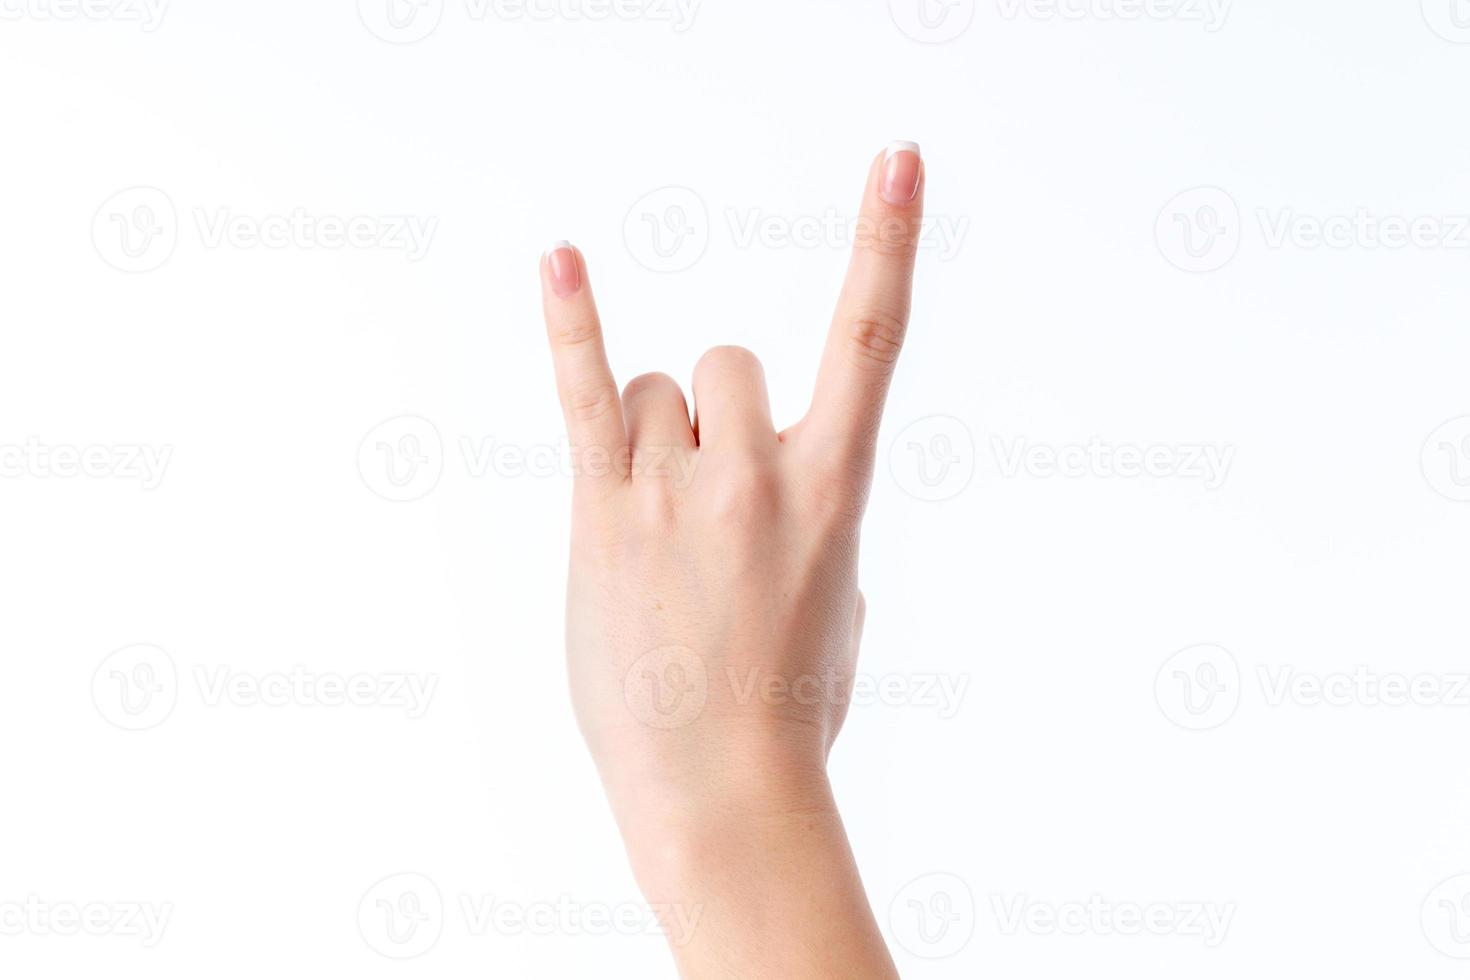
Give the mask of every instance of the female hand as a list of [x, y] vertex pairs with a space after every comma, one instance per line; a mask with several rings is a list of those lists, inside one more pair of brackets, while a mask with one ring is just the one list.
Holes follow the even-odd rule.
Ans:
[[899, 143], [873, 160], [857, 225], [854, 249], [820, 365], [811, 406], [801, 421], [779, 433], [773, 424], [760, 362], [744, 348], [718, 346], [699, 359], [693, 378], [694, 421], [678, 384], [664, 374], [642, 375], [619, 393], [607, 362], [584, 257], [565, 242], [552, 248], [541, 263], [545, 315], [562, 405], [576, 461], [566, 650], [574, 707], [620, 826], [637, 878], [651, 904], [669, 913], [664, 924], [684, 976], [896, 977], [863, 893], [825, 773], [826, 758], [843, 722], [854, 677], [864, 606], [857, 585], [858, 543], [883, 405], [908, 322], [912, 274], [922, 213], [924, 170], [916, 144]]

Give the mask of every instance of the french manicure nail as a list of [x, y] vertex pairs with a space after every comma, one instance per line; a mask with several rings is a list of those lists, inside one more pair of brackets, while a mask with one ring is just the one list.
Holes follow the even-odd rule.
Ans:
[[555, 242], [547, 251], [546, 255], [553, 289], [557, 296], [564, 299], [576, 293], [580, 287], [580, 274], [575, 254], [569, 242], [563, 240]]
[[916, 195], [920, 178], [921, 164], [920, 148], [917, 143], [906, 141], [896, 141], [888, 145], [885, 155], [884, 170], [880, 187], [880, 194], [887, 203], [898, 206], [910, 203]]

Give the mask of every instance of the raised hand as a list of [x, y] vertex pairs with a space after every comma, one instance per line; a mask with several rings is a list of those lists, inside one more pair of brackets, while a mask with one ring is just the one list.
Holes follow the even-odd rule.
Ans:
[[884, 402], [906, 331], [925, 174], [916, 144], [895, 143], [872, 161], [853, 249], [806, 416], [782, 432], [773, 424], [762, 367], [753, 353], [738, 347], [714, 347], [699, 360], [693, 378], [694, 420], [678, 384], [666, 374], [640, 375], [619, 392], [608, 364], [585, 258], [567, 242], [555, 245], [541, 260], [544, 308], [560, 397], [577, 465], [567, 615], [567, 651], [574, 707], [622, 831], [636, 875], [651, 904], [672, 911], [665, 925], [682, 973], [689, 977], [896, 977], [868, 907], [826, 777], [826, 758], [846, 715], [865, 607], [857, 586], [858, 544]]

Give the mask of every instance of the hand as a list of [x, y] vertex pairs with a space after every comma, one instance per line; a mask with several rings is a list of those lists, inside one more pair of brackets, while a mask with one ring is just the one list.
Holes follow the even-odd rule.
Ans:
[[895, 144], [872, 163], [851, 258], [807, 415], [784, 432], [774, 428], [760, 361], [744, 348], [718, 347], [701, 357], [693, 375], [694, 422], [677, 382], [662, 373], [637, 377], [619, 394], [608, 364], [584, 257], [562, 242], [541, 261], [544, 307], [560, 396], [577, 464], [567, 614], [568, 663], [574, 708], [609, 797], [641, 886], [651, 902], [676, 906], [686, 924], [664, 923], [685, 976], [881, 977], [896, 976], [864, 897], [825, 773], [827, 755], [842, 725], [854, 677], [865, 605], [857, 587], [858, 542], [885, 397], [906, 331], [925, 173], [915, 144]]

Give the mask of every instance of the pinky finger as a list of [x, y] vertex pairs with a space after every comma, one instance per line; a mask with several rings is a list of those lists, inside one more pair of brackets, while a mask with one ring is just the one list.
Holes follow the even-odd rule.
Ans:
[[558, 242], [547, 251], [541, 261], [543, 307], [559, 396], [570, 441], [580, 463], [577, 468], [578, 481], [610, 477], [619, 484], [626, 475], [627, 442], [618, 390], [606, 357], [601, 326], [582, 254], [567, 242]]

